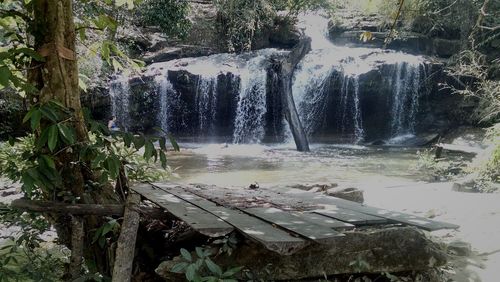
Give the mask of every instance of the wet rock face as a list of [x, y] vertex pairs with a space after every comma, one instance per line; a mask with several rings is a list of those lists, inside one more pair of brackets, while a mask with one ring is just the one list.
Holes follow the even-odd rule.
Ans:
[[[200, 76], [185, 70], [171, 70], [166, 73], [170, 84], [167, 94], [158, 82], [159, 76], [149, 76], [131, 79], [128, 100], [129, 121], [126, 129], [133, 132], [155, 133], [154, 128], [162, 125], [162, 119], [167, 120], [166, 129], [177, 137], [189, 137], [199, 141], [216, 138], [224, 142], [233, 142], [233, 135], [240, 96], [241, 78], [231, 72], [218, 74], [213, 81], [202, 80]], [[420, 82], [414, 91], [418, 91], [418, 98], [415, 116], [415, 133], [442, 132], [459, 125], [467, 124], [467, 118], [474, 108], [475, 102], [458, 95], [453, 95], [448, 91], [440, 89], [438, 85], [448, 80], [440, 65], [424, 64], [419, 68]], [[357, 78], [359, 97], [359, 113], [364, 133], [362, 142], [369, 142], [389, 138], [394, 135], [395, 86], [394, 81], [398, 66], [393, 64], [382, 64], [378, 67], [361, 75]], [[344, 74], [338, 71], [333, 71], [328, 80], [325, 96], [311, 108], [301, 108], [306, 113], [314, 113], [314, 128], [309, 131], [313, 141], [346, 139], [352, 142], [355, 128], [353, 117], [355, 103], [353, 99], [355, 81], [351, 79], [346, 81]], [[260, 142], [280, 142], [284, 140], [286, 123], [283, 118], [282, 92], [283, 86], [279, 71], [272, 67], [268, 67], [265, 89], [265, 113], [263, 117], [264, 135]], [[91, 107], [96, 119], [106, 121], [110, 118], [112, 110], [111, 99], [104, 89], [100, 89], [94, 93], [82, 97], [84, 105]], [[402, 96], [401, 116], [406, 120], [412, 108], [409, 96]], [[248, 113], [252, 116], [252, 112], [259, 110], [249, 103]], [[168, 95], [168, 101], [163, 100], [162, 95]], [[319, 106], [323, 112], [317, 114]], [[346, 92], [346, 83], [350, 84]], [[162, 109], [162, 103], [167, 103]], [[404, 68], [401, 72], [405, 74]]]
[[[409, 27], [403, 28], [398, 26], [398, 34], [386, 47], [390, 49], [407, 52], [413, 54], [420, 54], [431, 55], [444, 58], [448, 58], [459, 52], [461, 47], [460, 34], [460, 30], [452, 30], [444, 28], [440, 29], [432, 29], [432, 22], [428, 17], [420, 16], [415, 18]], [[390, 31], [389, 26], [380, 24], [383, 22], [380, 16], [375, 15], [365, 15], [351, 11], [339, 10], [329, 24], [329, 38], [336, 44], [354, 47], [359, 47], [380, 48], [384, 46], [384, 42]], [[374, 38], [365, 42], [360, 39], [361, 35], [365, 32], [370, 32]]]

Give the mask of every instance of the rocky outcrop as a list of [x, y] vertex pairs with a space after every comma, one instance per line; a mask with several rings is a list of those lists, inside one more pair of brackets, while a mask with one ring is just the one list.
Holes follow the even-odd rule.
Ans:
[[[148, 64], [189, 57], [198, 57], [227, 52], [226, 40], [219, 30], [219, 21], [216, 9], [212, 1], [190, 1], [190, 7], [189, 18], [192, 24], [189, 32], [186, 38], [180, 39], [173, 39], [165, 37], [160, 31], [150, 27], [146, 28], [142, 28], [142, 32], [123, 40], [133, 42], [135, 46], [140, 46], [136, 53], [140, 57]], [[252, 49], [255, 50], [266, 48], [291, 48], [299, 42], [300, 34], [292, 21], [285, 17], [277, 15], [272, 26], [265, 27], [257, 33], [252, 44]]]
[[[258, 277], [265, 277], [271, 281], [277, 280], [296, 281], [303, 279], [311, 279], [338, 274], [355, 273], [379, 273], [384, 272], [391, 273], [407, 271], [421, 271], [446, 264], [446, 255], [443, 249], [437, 244], [428, 239], [423, 232], [411, 227], [402, 227], [400, 228], [390, 228], [361, 230], [345, 232], [345, 236], [341, 236], [330, 244], [314, 244], [292, 255], [285, 256], [274, 253], [250, 242], [245, 242], [236, 248], [230, 256], [217, 256], [214, 261], [225, 268], [237, 266], [243, 266]], [[182, 261], [181, 257], [177, 257], [172, 260], [163, 262], [156, 270], [157, 274], [169, 281], [183, 281], [184, 277], [170, 272], [173, 266]]]
[[[440, 34], [435, 34], [429, 33], [431, 20], [423, 16], [419, 16], [414, 19], [411, 27], [403, 27], [399, 26], [397, 35], [387, 44], [386, 48], [405, 52], [413, 54], [422, 54], [435, 56], [444, 58], [448, 58], [460, 52], [462, 45], [461, 41], [459, 37], [461, 31], [444, 31]], [[385, 44], [385, 41], [390, 32], [387, 25], [382, 24], [383, 20], [377, 14], [365, 15], [360, 12], [341, 10], [336, 12], [329, 24], [329, 34], [331, 41], [337, 44], [355, 47], [383, 48]], [[366, 32], [370, 32], [372, 37], [365, 41], [361, 35]]]
[[[200, 87], [205, 83], [201, 76], [180, 68], [169, 70], [167, 76], [173, 90], [169, 95], [168, 117], [169, 131], [179, 137], [216, 137], [231, 143], [240, 93], [240, 76], [228, 71], [218, 74], [213, 82], [216, 88], [210, 91], [205, 98], [201, 97]], [[446, 89], [441, 89], [441, 84], [455, 82], [446, 74], [441, 64], [427, 62], [420, 67], [421, 83], [414, 91], [418, 91], [418, 110], [415, 114], [415, 132], [419, 134], [442, 133], [452, 128], [470, 123], [470, 117], [478, 101], [453, 93]], [[358, 77], [359, 97], [359, 108], [364, 131], [364, 142], [368, 143], [378, 140], [383, 140], [391, 137], [391, 113], [394, 109], [394, 86], [395, 73], [399, 66], [392, 63], [380, 63], [378, 66]], [[130, 119], [128, 129], [135, 132], [152, 132], [154, 127], [160, 126], [161, 90], [157, 80], [159, 74], [151, 73], [129, 81], [130, 89], [127, 94]], [[350, 130], [354, 127], [350, 118], [342, 119], [341, 112], [354, 107], [352, 98], [346, 101], [342, 94], [345, 77], [342, 72], [333, 70], [326, 85], [327, 96], [318, 104], [325, 113], [317, 116], [317, 126], [311, 134], [313, 139], [318, 140], [325, 138], [332, 140], [351, 134]], [[265, 132], [262, 142], [278, 142], [284, 139], [283, 104], [283, 81], [270, 60], [267, 65], [265, 113], [264, 119]], [[105, 120], [109, 118], [111, 111], [111, 100], [105, 89], [98, 90], [82, 97], [84, 104], [92, 109], [96, 119]], [[225, 54], [221, 59], [221, 67], [240, 63], [230, 61], [235, 58]], [[201, 104], [200, 99], [207, 99], [212, 102], [206, 106]], [[239, 58], [245, 61], [252, 57], [248, 54]], [[205, 121], [213, 125], [206, 127], [200, 123]], [[346, 95], [352, 97], [352, 88]], [[314, 109], [301, 109], [314, 112]]]

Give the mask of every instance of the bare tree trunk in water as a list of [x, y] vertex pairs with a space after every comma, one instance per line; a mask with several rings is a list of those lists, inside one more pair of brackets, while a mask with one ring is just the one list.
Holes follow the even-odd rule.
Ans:
[[311, 49], [311, 38], [307, 37], [303, 37], [297, 45], [292, 50], [286, 59], [282, 61], [280, 67], [283, 90], [283, 99], [282, 99], [284, 107], [286, 120], [288, 121], [298, 151], [306, 152], [310, 150], [307, 136], [299, 117], [293, 97], [292, 88], [292, 83], [293, 75], [297, 65]]
[[[76, 132], [78, 142], [88, 142], [88, 133], [84, 120], [80, 100], [80, 93], [78, 81], [78, 71], [75, 48], [75, 42], [76, 38], [72, 6], [72, 0], [33, 0], [33, 7], [34, 18], [32, 25], [32, 31], [35, 41], [35, 50], [45, 58], [45, 63], [37, 63], [38, 67], [31, 69], [28, 74], [28, 81], [41, 91], [31, 95], [31, 103], [44, 102], [52, 100], [57, 101], [74, 112], [73, 126]], [[58, 189], [69, 192], [78, 199], [78, 203], [95, 203], [104, 204], [117, 203], [117, 198], [111, 186], [107, 185], [93, 192], [85, 192], [86, 181], [96, 179], [92, 172], [86, 165], [78, 162], [78, 153], [75, 149], [73, 152], [63, 152], [56, 157], [56, 165], [63, 179], [62, 184]], [[107, 260], [107, 251], [99, 248], [98, 244], [91, 244], [91, 238], [85, 238], [85, 256], [88, 262], [93, 260], [103, 275], [111, 273]], [[60, 241], [70, 247], [71, 219], [70, 215], [53, 216]], [[94, 216], [85, 217], [84, 228], [88, 237], [89, 230], [97, 228], [102, 224], [102, 218]], [[49, 200], [61, 200], [55, 195], [43, 195]]]

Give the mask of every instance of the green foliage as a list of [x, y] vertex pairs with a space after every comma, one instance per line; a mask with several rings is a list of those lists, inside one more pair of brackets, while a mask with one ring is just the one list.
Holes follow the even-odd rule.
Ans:
[[451, 171], [460, 166], [460, 164], [458, 163], [447, 161], [443, 159], [436, 159], [435, 154], [433, 150], [425, 150], [417, 152], [417, 161], [413, 168], [417, 172], [426, 180], [431, 181], [438, 181], [450, 179], [452, 176]]
[[64, 269], [64, 264], [68, 262], [69, 252], [56, 246], [47, 245], [40, 235], [49, 230], [50, 225], [46, 219], [41, 215], [17, 211], [0, 205], [0, 221], [7, 224], [5, 227], [15, 226], [20, 229], [17, 233], [21, 236], [9, 236], [0, 246], [0, 281], [60, 281], [62, 277]]
[[149, 26], [158, 26], [165, 35], [172, 36], [177, 36], [182, 38], [186, 37], [191, 25], [191, 23], [187, 17], [189, 10], [189, 2], [185, 0], [146, 0], [137, 8], [137, 15], [142, 24]]
[[500, 59], [496, 59], [492, 61], [488, 62], [486, 56], [475, 50], [466, 50], [461, 53], [449, 67], [448, 73], [458, 78], [465, 77], [471, 77], [477, 79], [473, 85], [464, 84], [461, 88], [450, 86], [452, 91], [465, 96], [477, 98], [479, 101], [479, 105], [476, 110], [475, 120], [479, 123], [488, 125], [500, 121], [500, 81], [492, 78], [490, 74], [500, 71], [499, 65]]
[[500, 123], [489, 129], [486, 142], [490, 144], [491, 149], [486, 151], [489, 153], [488, 158], [481, 163], [477, 169], [479, 173], [479, 177], [478, 181], [483, 183], [482, 188], [485, 188], [482, 190], [491, 190], [487, 182], [493, 182], [500, 183]]
[[329, 6], [329, 1], [325, 0], [263, 0], [214, 0], [218, 14], [219, 22], [219, 29], [226, 41], [226, 46], [230, 52], [250, 51], [255, 40], [264, 31], [273, 27], [279, 11], [284, 11], [288, 13], [287, 17], [289, 21], [293, 21], [298, 13], [312, 9]]
[[[121, 170], [132, 181], [159, 180], [168, 176], [168, 170], [161, 171], [153, 165], [159, 160], [164, 170], [168, 168], [166, 155], [167, 147], [167, 138], [150, 138], [143, 136], [134, 136], [129, 133], [121, 133], [111, 134], [105, 126], [88, 118], [88, 126], [92, 134], [89, 141], [77, 141], [75, 130], [71, 125], [73, 121], [73, 113], [56, 102], [51, 102], [34, 105], [24, 118], [24, 122], [29, 123], [34, 134], [16, 140], [11, 140], [10, 144], [3, 144], [0, 150], [0, 175], [4, 175], [13, 181], [21, 181], [23, 191], [26, 197], [35, 199], [43, 196], [52, 195], [69, 202], [77, 200], [66, 193], [62, 186], [62, 178], [61, 174], [66, 164], [57, 163], [59, 155], [67, 153], [78, 153], [78, 164], [98, 173], [100, 177], [97, 183], [87, 182], [88, 189], [94, 189], [112, 181], [116, 181]], [[170, 142], [175, 150], [179, 149], [176, 141], [171, 138]], [[159, 142], [160, 148], [154, 147], [154, 142]], [[144, 148], [142, 155], [137, 153]]]
[[0, 90], [0, 116], [2, 117], [0, 120], [0, 140], [5, 139], [10, 135], [18, 135], [23, 133], [23, 129], [19, 127], [19, 122], [22, 118], [26, 112], [25, 107], [23, 104], [23, 99], [16, 94], [11, 91], [4, 90]]
[[183, 261], [175, 265], [170, 271], [174, 273], [184, 273], [187, 281], [198, 282], [206, 281], [209, 282], [234, 282], [239, 281], [234, 278], [242, 269], [242, 267], [235, 267], [224, 271], [221, 267], [214, 263], [211, 258], [212, 254], [210, 250], [199, 247], [195, 248], [196, 257], [193, 257], [190, 252], [183, 248], [180, 251]]
[[92, 244], [93, 244], [97, 243], [101, 248], [105, 248], [106, 243], [110, 241], [115, 242], [117, 241], [117, 237], [119, 233], [120, 228], [120, 224], [118, 223], [116, 219], [114, 219], [110, 218], [109, 220], [96, 230], [95, 229], [94, 235], [92, 239]]

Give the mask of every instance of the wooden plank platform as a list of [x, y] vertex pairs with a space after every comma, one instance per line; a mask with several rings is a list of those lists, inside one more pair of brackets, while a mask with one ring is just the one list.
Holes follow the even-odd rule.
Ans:
[[244, 211], [265, 221], [270, 222], [290, 231], [294, 232], [306, 238], [322, 243], [326, 243], [332, 241], [338, 236], [343, 236], [343, 234], [334, 230], [331, 228], [320, 225], [313, 222], [276, 208], [249, 208]]
[[457, 228], [458, 226], [447, 223], [434, 221], [429, 219], [372, 207], [325, 195], [289, 188], [252, 190], [248, 189], [232, 189], [221, 187], [202, 185], [180, 185], [172, 183], [155, 183], [133, 186], [133, 190], [163, 208], [201, 233], [211, 237], [218, 237], [226, 235], [236, 229], [246, 237], [263, 245], [271, 251], [282, 254], [292, 254], [312, 243], [331, 243], [343, 236], [344, 231], [365, 225], [378, 226], [399, 224], [415, 226], [430, 231], [441, 229]]
[[428, 231], [434, 231], [444, 229], [456, 229], [460, 227], [458, 225], [432, 220], [422, 217], [396, 212], [374, 207], [368, 206], [358, 203], [317, 193], [314, 193], [297, 189], [284, 188], [282, 192], [291, 197], [301, 198], [303, 202], [313, 202], [319, 204], [324, 205], [326, 209], [335, 209], [339, 208], [354, 211], [387, 219], [396, 222], [412, 226], [415, 226]]
[[151, 184], [141, 184], [131, 188], [136, 192], [140, 194], [147, 199], [157, 204], [161, 207], [189, 225], [195, 230], [202, 234], [211, 237], [219, 237], [227, 235], [234, 230], [233, 226], [228, 224], [217, 217], [197, 207], [162, 190], [156, 189]]
[[217, 217], [240, 230], [246, 236], [259, 242], [269, 249], [281, 254], [291, 254], [309, 244], [297, 236], [293, 236], [286, 232], [273, 226], [273, 225], [254, 217], [244, 213], [240, 210], [227, 208], [188, 192], [179, 187], [175, 187], [158, 184], [157, 187], [170, 194], [183, 199], [187, 203], [192, 204]]

